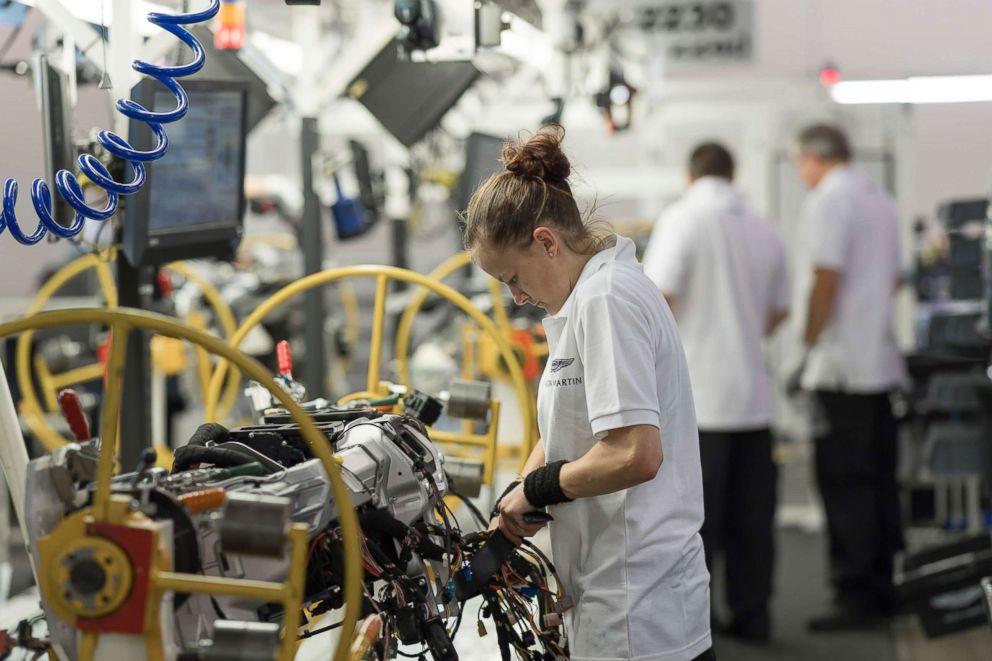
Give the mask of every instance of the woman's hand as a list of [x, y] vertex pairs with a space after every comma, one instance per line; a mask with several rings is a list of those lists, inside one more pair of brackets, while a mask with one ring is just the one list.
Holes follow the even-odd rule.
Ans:
[[524, 486], [520, 484], [503, 498], [499, 506], [500, 514], [498, 522], [498, 527], [514, 544], [519, 545], [523, 538], [533, 536], [547, 524], [545, 522], [537, 523], [528, 523], [523, 520], [523, 514], [537, 510], [527, 500], [524, 494]]

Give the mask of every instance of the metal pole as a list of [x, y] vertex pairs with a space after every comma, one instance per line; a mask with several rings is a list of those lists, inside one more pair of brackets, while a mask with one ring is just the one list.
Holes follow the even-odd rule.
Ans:
[[[301, 122], [301, 132], [300, 136], [302, 185], [303, 198], [302, 229], [304, 268], [306, 276], [318, 272], [323, 268], [323, 233], [320, 203], [313, 186], [313, 158], [319, 147], [318, 121], [316, 117], [302, 117]], [[304, 324], [305, 358], [302, 373], [304, 382], [313, 396], [325, 395], [327, 370], [324, 336], [325, 310], [323, 288], [313, 288], [304, 294]]]
[[[134, 330], [129, 335], [125, 359], [123, 396], [120, 417], [120, 461], [122, 471], [130, 471], [136, 466], [144, 449], [152, 445], [150, 409], [151, 397], [151, 364], [147, 333], [140, 330]], [[117, 260], [119, 306], [144, 309], [142, 292], [143, 284], [141, 280], [147, 269], [132, 266], [122, 253]]]

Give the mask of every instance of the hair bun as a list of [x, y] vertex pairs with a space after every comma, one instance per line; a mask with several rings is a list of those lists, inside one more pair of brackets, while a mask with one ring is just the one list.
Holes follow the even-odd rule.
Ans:
[[564, 129], [558, 125], [548, 125], [541, 129], [525, 142], [507, 143], [503, 146], [502, 159], [507, 171], [521, 177], [535, 177], [554, 182], [566, 182], [570, 173], [570, 162], [560, 147], [564, 137]]

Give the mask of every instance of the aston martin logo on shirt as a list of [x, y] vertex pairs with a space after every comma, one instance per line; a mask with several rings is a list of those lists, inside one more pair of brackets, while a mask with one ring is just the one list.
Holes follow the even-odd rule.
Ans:
[[551, 364], [551, 373], [556, 373], [569, 366], [574, 362], [575, 358], [567, 358], [563, 359], [554, 359]]

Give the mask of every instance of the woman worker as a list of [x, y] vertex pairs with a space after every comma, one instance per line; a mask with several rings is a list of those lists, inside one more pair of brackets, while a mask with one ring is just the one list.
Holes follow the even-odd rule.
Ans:
[[711, 650], [709, 582], [699, 531], [703, 520], [703, 499], [697, 429], [687, 367], [675, 322], [657, 287], [642, 273], [632, 240], [595, 231], [583, 220], [568, 182], [570, 163], [561, 149], [562, 128], [549, 126], [524, 143], [504, 146], [504, 171], [490, 177], [472, 196], [467, 213], [465, 243], [479, 267], [508, 286], [517, 304], [534, 304], [548, 311], [544, 323], [551, 353], [538, 392], [538, 422], [542, 438], [527, 461], [521, 482], [507, 490], [498, 505], [500, 529], [512, 540], [533, 535], [544, 525], [526, 522], [524, 513], [547, 508], [554, 519], [549, 528], [554, 559], [565, 590], [575, 603], [566, 621], [572, 661], [635, 659], [642, 661], [685, 661], [716, 658]]

